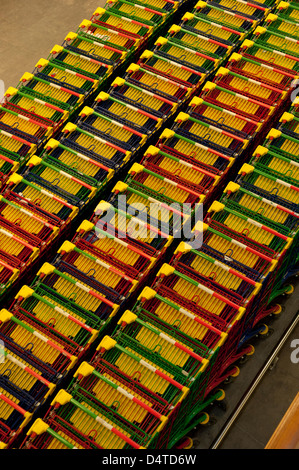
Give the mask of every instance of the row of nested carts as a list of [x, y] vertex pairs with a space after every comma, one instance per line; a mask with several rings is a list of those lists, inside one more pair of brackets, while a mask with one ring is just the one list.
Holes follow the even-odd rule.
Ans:
[[267, 318], [282, 311], [276, 297], [294, 291], [290, 281], [298, 269], [299, 165], [299, 117], [296, 78], [299, 73], [299, 2], [216, 0], [196, 3], [170, 0], [109, 0], [104, 8], [99, 8], [73, 32], [68, 33], [62, 45], [55, 45], [48, 56], [38, 61], [32, 73], [25, 72], [16, 88], [8, 87], [0, 109], [0, 163], [1, 167], [0, 218], [0, 267], [2, 308], [0, 312], [0, 338], [2, 346], [0, 369], [0, 447], [10, 449], [117, 449], [172, 448], [197, 425], [208, 422], [207, 405], [225, 397], [221, 385], [228, 377], [238, 375], [237, 359], [254, 353], [251, 337], [267, 332]]

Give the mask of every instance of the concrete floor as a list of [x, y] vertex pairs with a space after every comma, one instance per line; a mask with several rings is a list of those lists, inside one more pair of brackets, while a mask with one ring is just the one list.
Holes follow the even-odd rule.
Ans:
[[[56, 44], [61, 44], [69, 31], [76, 31], [81, 21], [85, 18], [89, 19], [96, 8], [105, 4], [104, 0], [29, 0], [25, 3], [21, 0], [0, 0], [1, 6], [1, 12], [4, 17], [1, 22], [0, 58], [0, 78], [4, 83], [4, 90], [11, 86], [17, 86], [19, 80], [25, 71], [31, 72], [39, 58], [47, 58], [52, 47]], [[279, 354], [279, 360], [273, 369], [269, 370], [223, 441], [220, 448], [225, 449], [263, 449], [299, 389], [299, 364], [292, 364], [290, 357], [291, 350], [290, 346], [292, 339], [299, 339], [299, 327], [297, 327]], [[219, 429], [232, 408], [233, 402], [237, 403], [239, 399], [246, 390], [250, 377], [254, 378], [256, 372], [265, 358], [271, 351], [283, 330], [283, 325], [279, 326], [279, 319], [274, 326], [275, 334], [261, 342], [257, 345], [256, 353], [250, 361], [242, 367], [241, 375], [228, 387], [227, 400], [228, 412], [220, 411], [218, 419]], [[198, 435], [198, 448], [207, 449], [215, 438], [217, 433], [217, 425], [210, 427]], [[290, 318], [295, 315], [298, 309], [299, 286], [294, 293], [285, 303], [287, 313]]]

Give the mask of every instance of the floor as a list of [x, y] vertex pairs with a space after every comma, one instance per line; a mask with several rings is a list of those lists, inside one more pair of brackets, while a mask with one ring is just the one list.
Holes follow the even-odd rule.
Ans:
[[[22, 0], [1, 0], [1, 11], [5, 18], [1, 21], [0, 64], [0, 95], [1, 93], [1, 79], [4, 90], [11, 86], [16, 87], [20, 78], [24, 72], [31, 72], [39, 58], [46, 58], [55, 44], [61, 44], [69, 31], [75, 31], [82, 20], [90, 17], [96, 8], [104, 5], [104, 0], [33, 0], [28, 0], [25, 5]], [[284, 344], [273, 367], [268, 370], [225, 437], [217, 447], [224, 449], [263, 449], [295, 396], [299, 389], [299, 363], [291, 363], [291, 343], [293, 339], [299, 339], [299, 326], [297, 326]], [[273, 333], [267, 338], [255, 340], [256, 352], [249, 361], [241, 366], [241, 373], [232, 383], [227, 385], [225, 402], [227, 411], [216, 407], [211, 410], [211, 425], [198, 429], [195, 433], [194, 441], [197, 448], [208, 449], [213, 445], [234, 407], [245, 393], [252, 381], [279, 340], [281, 335], [298, 311], [299, 286], [297, 285], [294, 294], [287, 299], [281, 299], [286, 308], [279, 318], [272, 322]]]

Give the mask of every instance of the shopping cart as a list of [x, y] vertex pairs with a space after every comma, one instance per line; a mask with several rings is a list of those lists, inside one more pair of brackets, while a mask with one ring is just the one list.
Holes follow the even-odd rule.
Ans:
[[[36, 322], [25, 317], [20, 319], [7, 310], [2, 310], [0, 318], [0, 336], [6, 347], [16, 356], [22, 360], [26, 361], [33, 370], [39, 371], [40, 376], [47, 381], [47, 394], [49, 387], [51, 390], [51, 383], [58, 384], [67, 373], [73, 368], [77, 361], [77, 357], [72, 355], [71, 348], [65, 347], [54, 340], [52, 334], [37, 327]], [[4, 369], [6, 364], [4, 363]]]
[[94, 105], [95, 111], [100, 113], [100, 114], [118, 122], [144, 135], [148, 135], [149, 136], [160, 128], [163, 120], [135, 106], [130, 105], [118, 99], [114, 98], [107, 93], [101, 92], [96, 98]]
[[293, 38], [286, 35], [286, 33], [279, 33], [272, 30], [268, 30], [265, 26], [259, 26], [254, 30], [252, 40], [257, 44], [265, 45], [267, 47], [276, 51], [276, 52], [280, 52], [289, 57], [293, 58], [298, 61], [299, 59], [298, 45], [298, 41]]
[[187, 111], [190, 116], [224, 130], [244, 139], [249, 140], [254, 138], [261, 128], [262, 124], [244, 117], [238, 114], [227, 111], [224, 107], [220, 107], [204, 101], [201, 97], [195, 97], [189, 102]]
[[[282, 133], [286, 134], [292, 137], [298, 141], [299, 141], [299, 118], [297, 117], [293, 114], [289, 112], [285, 112], [282, 116], [279, 121], [281, 123], [278, 128], [282, 131]], [[296, 160], [296, 155], [294, 155], [294, 156]]]
[[[282, 34], [287, 34], [285, 35], [295, 38], [293, 39], [298, 39], [298, 31], [297, 29], [298, 25], [295, 19], [286, 19], [279, 9], [278, 7], [274, 12], [269, 14], [265, 19], [265, 23], [264, 24], [270, 32], [274, 32]], [[299, 14], [298, 17], [299, 19]]]
[[120, 123], [96, 111], [92, 108], [84, 107], [79, 116], [78, 124], [81, 129], [85, 130], [94, 135], [107, 140], [113, 144], [133, 153], [137, 151], [147, 141], [147, 135], [144, 134]]
[[72, 91], [78, 94], [86, 97], [95, 92], [99, 85], [99, 80], [97, 79], [91, 78], [83, 74], [73, 70], [66, 65], [61, 66], [49, 60], [41, 58], [37, 63], [34, 69], [33, 73], [35, 77], [40, 78], [49, 84], [53, 84]]
[[240, 184], [246, 189], [255, 193], [289, 209], [297, 213], [299, 212], [298, 187], [293, 185], [273, 176], [268, 172], [261, 171], [257, 169], [252, 165], [244, 164], [238, 173], [239, 175], [236, 182]]
[[178, 104], [161, 96], [156, 93], [152, 93], [147, 90], [127, 82], [124, 78], [118, 77], [113, 81], [109, 93], [112, 97], [120, 100], [129, 105], [139, 108], [144, 111], [161, 119], [164, 120], [174, 113], [176, 111]]
[[298, 139], [288, 134], [291, 134], [285, 129], [281, 130], [272, 128], [267, 135], [264, 144], [265, 147], [279, 155], [293, 161], [297, 163], [299, 162], [298, 155], [299, 143], [299, 139]]
[[20, 205], [24, 208], [32, 211], [39, 216], [46, 219], [49, 223], [62, 229], [78, 214], [78, 207], [68, 203], [66, 200], [57, 196], [52, 192], [44, 189], [38, 185], [29, 181], [20, 174], [14, 173], [7, 181], [6, 185], [3, 191], [4, 197], [9, 200]]
[[109, 73], [112, 67], [113, 71], [117, 67], [125, 60], [130, 51], [135, 49], [137, 40], [124, 34], [120, 34], [114, 31], [86, 20], [83, 20], [80, 25], [77, 33], [71, 32], [67, 35], [63, 44], [67, 50], [78, 54], [106, 65], [108, 73]]
[[219, 59], [213, 58], [209, 54], [200, 52], [193, 49], [189, 47], [188, 48], [182, 45], [178, 45], [178, 44], [167, 37], [160, 36], [155, 43], [154, 53], [157, 53], [166, 59], [170, 61], [179, 63], [182, 66], [184, 66], [206, 75], [210, 75], [219, 65]]
[[[162, 152], [168, 155], [174, 159], [178, 159], [188, 164], [194, 165], [208, 171], [212, 174], [221, 175], [228, 170], [234, 162], [235, 159], [215, 150], [212, 148], [186, 138], [179, 134], [175, 133], [173, 129], [166, 128], [159, 137], [157, 147]], [[152, 149], [151, 153], [156, 153], [156, 150]]]
[[[194, 201], [202, 202], [207, 199], [214, 190], [214, 187], [218, 184], [220, 177], [216, 174], [200, 168], [200, 166], [192, 165], [188, 164], [182, 160], [180, 160], [169, 155], [155, 147], [149, 147], [144, 156], [141, 163], [144, 167], [143, 171], [147, 172], [148, 174], [159, 175], [168, 181], [171, 181], [176, 184], [178, 188], [189, 188], [190, 194], [193, 194], [196, 199]], [[137, 164], [134, 165], [138, 168]]]
[[131, 157], [131, 152], [123, 148], [112, 143], [108, 140], [100, 137], [80, 128], [78, 125], [69, 122], [62, 130], [63, 136], [60, 142], [64, 145], [79, 153], [84, 155], [92, 160], [94, 160], [109, 169], [115, 171], [127, 162]]
[[95, 227], [95, 233], [104, 236], [107, 232], [109, 237], [116, 237], [126, 244], [132, 245], [138, 250], [153, 258], [161, 258], [173, 240], [172, 236], [146, 223], [123, 210], [116, 205], [112, 205], [106, 201], [101, 201], [96, 208], [91, 220]]
[[8, 109], [24, 115], [26, 117], [34, 119], [32, 120], [43, 124], [49, 128], [53, 127], [53, 134], [58, 132], [58, 130], [69, 116], [69, 111], [64, 110], [45, 101], [42, 101], [29, 94], [24, 93], [16, 88], [9, 87], [5, 93], [3, 106]]
[[281, 92], [288, 91], [291, 89], [294, 78], [293, 74], [278, 68], [274, 66], [261, 63], [257, 60], [253, 60], [238, 53], [233, 53], [228, 59], [227, 67], [233, 72], [248, 78], [260, 81], [264, 84], [274, 87], [276, 89], [281, 90]]
[[298, 5], [296, 5], [296, 2], [290, 1], [292, 2], [288, 2], [282, 1], [278, 4], [276, 12], [279, 16], [281, 19], [286, 20], [297, 21], [299, 18]]
[[61, 67], [67, 66], [69, 70], [99, 81], [98, 86], [105, 86], [105, 82], [112, 73], [113, 67], [101, 61], [94, 59], [92, 59], [60, 45], [55, 45], [52, 49], [48, 58], [51, 63]]
[[1, 449], [6, 449], [13, 445], [16, 440], [21, 434], [32, 418], [32, 413], [23, 408], [18, 404], [18, 400], [9, 394], [5, 394], [2, 390], [0, 393], [0, 445]]
[[275, 0], [268, 0], [261, 2], [255, 2], [253, 3], [241, 0], [234, 0], [236, 1], [228, 0], [214, 0], [210, 3], [217, 6], [221, 9], [224, 9], [229, 12], [236, 14], [240, 14], [254, 21], [259, 22], [264, 19], [264, 16], [269, 12], [271, 7], [275, 4]]
[[243, 39], [244, 39], [245, 33], [241, 31], [238, 27], [230, 28], [221, 23], [219, 18], [218, 22], [214, 19], [207, 19], [199, 10], [198, 14], [187, 12], [182, 16], [180, 24], [184, 29], [193, 33], [202, 35], [210, 40], [218, 42], [225, 46], [233, 48]]
[[[246, 36], [257, 24], [257, 20], [249, 17], [243, 14], [230, 11], [226, 8], [222, 8], [213, 2], [209, 2], [199, 1], [194, 7], [192, 14], [195, 14], [192, 19], [190, 13], [186, 13], [190, 18], [193, 27], [196, 27], [198, 20], [198, 18], [211, 21], [221, 25], [223, 28], [229, 28], [229, 29]], [[183, 17], [183, 21], [186, 19]]]
[[129, 19], [132, 21], [143, 23], [154, 28], [156, 32], [162, 24], [166, 21], [167, 13], [161, 9], [157, 10], [148, 6], [142, 2], [129, 1], [123, 0], [108, 0], [106, 3], [106, 10], [110, 13], [114, 13], [120, 15]]
[[43, 163], [52, 165], [59, 170], [87, 184], [91, 187], [94, 187], [100, 190], [105, 187], [107, 183], [114, 175], [114, 170], [110, 169], [104, 165], [80, 153], [73, 150], [65, 145], [61, 144], [60, 141], [51, 138], [47, 143], [41, 155]]
[[140, 21], [135, 20], [120, 13], [111, 12], [101, 7], [96, 9], [91, 18], [91, 21], [101, 26], [107, 27], [112, 29], [117, 32], [123, 33], [145, 43], [152, 33], [153, 33], [154, 27], [152, 24], [146, 24], [146, 20]]
[[160, 75], [147, 70], [143, 68], [139, 65], [131, 63], [129, 67], [127, 68], [125, 78], [128, 82], [133, 84], [139, 87], [166, 98], [167, 99], [175, 102], [180, 104], [188, 99], [192, 91], [192, 88], [186, 87], [184, 85], [178, 84], [175, 80], [171, 80]]
[[19, 83], [18, 90], [22, 93], [33, 98], [56, 108], [61, 109], [69, 113], [69, 117], [83, 103], [84, 99], [84, 94], [69, 89], [62, 84], [58, 84], [53, 82], [48, 82], [48, 81], [30, 73], [26, 72], [21, 78]]
[[82, 177], [78, 179], [71, 175], [61, 170], [52, 164], [44, 162], [41, 157], [33, 156], [27, 163], [22, 173], [25, 179], [35, 185], [52, 193], [73, 206], [77, 206], [81, 209], [96, 195], [97, 188], [93, 187], [86, 183]]
[[[149, 177], [147, 183], [147, 185], [151, 182], [151, 186], [142, 186], [129, 182], [118, 181], [112, 190], [112, 194], [108, 201], [119, 214], [126, 219], [131, 220], [131, 228], [133, 235], [136, 231], [144, 238], [151, 237], [158, 234], [164, 236], [178, 236], [183, 226], [193, 215], [194, 209], [186, 204], [184, 205], [172, 197], [171, 191], [181, 192], [174, 185], [162, 183], [163, 192], [161, 189], [161, 181], [159, 178]], [[185, 191], [181, 191], [183, 197], [188, 198], [191, 194]], [[170, 195], [164, 193], [168, 189]]]
[[20, 445], [19, 449], [49, 449], [53, 450], [60, 449], [96, 449], [97, 447], [92, 440], [86, 442], [83, 435], [81, 435], [78, 431], [65, 428], [58, 419], [52, 418], [47, 416], [43, 421], [39, 418], [35, 420], [27, 432], [26, 436]]
[[258, 43], [253, 40], [245, 39], [240, 48], [239, 53], [243, 56], [250, 59], [255, 60], [262, 64], [268, 65], [289, 73], [295, 78], [298, 73], [299, 67], [299, 59], [293, 55], [288, 54], [270, 47], [265, 43], [261, 41]]
[[185, 113], [181, 112], [176, 116], [173, 128], [176, 133], [181, 135], [187, 139], [206, 145], [213, 149], [230, 157], [236, 158], [242, 153], [249, 143], [249, 140], [238, 136], [221, 128], [221, 122], [216, 126], [195, 118]]
[[205, 84], [202, 89], [201, 97], [204, 101], [226, 109], [227, 110], [238, 114], [257, 123], [266, 122], [275, 110], [275, 107], [264, 103], [258, 100], [249, 97], [245, 97], [242, 93], [236, 92], [220, 86], [217, 83], [208, 81]]
[[93, 396], [90, 397], [81, 392], [71, 394], [62, 388], [52, 401], [51, 415], [55, 415], [55, 420], [60, 423], [67, 429], [76, 435], [81, 435], [84, 440], [89, 444], [91, 448], [104, 449], [139, 449], [144, 447], [141, 444], [143, 440], [133, 423], [126, 422], [115, 410], [98, 404]]
[[[138, 281], [127, 275], [107, 262], [101, 259], [87, 251], [81, 249], [69, 241], [65, 241], [58, 250], [58, 254], [55, 259], [54, 263], [61, 271], [70, 273], [90, 285], [99, 292], [101, 292], [108, 298], [113, 295], [120, 298], [120, 302], [127, 298], [136, 288]], [[105, 292], [107, 288], [107, 295]]]

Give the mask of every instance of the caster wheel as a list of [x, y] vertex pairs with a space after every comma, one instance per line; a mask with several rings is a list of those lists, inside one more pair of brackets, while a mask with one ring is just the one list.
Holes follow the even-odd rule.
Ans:
[[272, 312], [273, 316], [274, 314], [275, 316], [280, 314], [283, 310], [282, 306], [278, 304], [277, 304]]
[[231, 375], [231, 377], [236, 377], [240, 374], [240, 370], [239, 367], [235, 366], [234, 369], [234, 371]]
[[263, 327], [259, 333], [261, 335], [267, 335], [269, 331], [269, 327], [266, 325], [262, 325]]
[[210, 419], [209, 415], [207, 413], [203, 413], [203, 419], [200, 423], [201, 425], [205, 425], [209, 423]]
[[219, 392], [219, 397], [216, 398], [216, 399], [218, 402], [224, 400], [225, 396], [225, 391], [222, 389], [220, 389], [216, 392]]
[[189, 437], [187, 436], [181, 440], [175, 447], [177, 449], [183, 449], [185, 450], [194, 448], [193, 447], [193, 440]]
[[285, 292], [286, 295], [291, 295], [294, 291], [294, 286], [290, 284], [291, 285], [287, 286], [287, 288]]
[[255, 349], [254, 346], [250, 345], [248, 345], [248, 352], [246, 352], [246, 356], [250, 356], [254, 354], [255, 353]]

